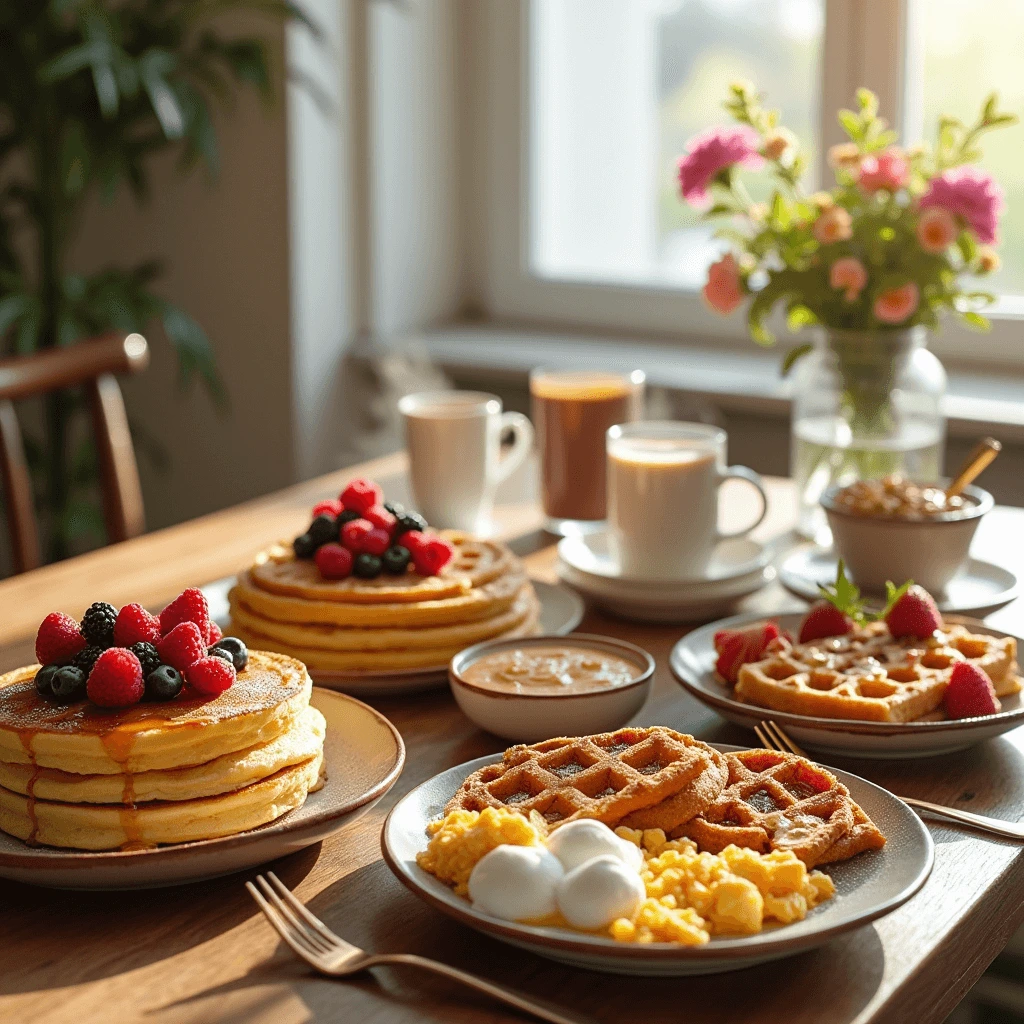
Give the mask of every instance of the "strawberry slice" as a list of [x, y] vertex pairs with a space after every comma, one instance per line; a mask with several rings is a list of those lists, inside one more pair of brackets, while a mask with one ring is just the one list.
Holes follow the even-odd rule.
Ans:
[[741, 665], [758, 661], [763, 658], [770, 644], [779, 639], [786, 636], [775, 622], [768, 621], [743, 630], [720, 630], [714, 634], [714, 646], [718, 656], [715, 666], [717, 674], [730, 684], [736, 683]]

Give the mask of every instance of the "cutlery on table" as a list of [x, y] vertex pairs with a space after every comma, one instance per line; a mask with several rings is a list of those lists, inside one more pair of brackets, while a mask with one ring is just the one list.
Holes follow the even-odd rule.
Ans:
[[461, 983], [494, 999], [552, 1024], [589, 1024], [586, 1018], [568, 1016], [548, 1008], [513, 991], [446, 964], [413, 954], [369, 954], [338, 936], [308, 910], [272, 872], [267, 872], [267, 876], [259, 875], [254, 882], [246, 882], [246, 887], [270, 923], [293, 952], [319, 972], [334, 977], [346, 977], [378, 965], [407, 965], [419, 967]]
[[[916, 809], [1007, 838], [1024, 840], [1024, 824], [1006, 821], [921, 800], [897, 795], [898, 799]], [[763, 746], [769, 749], [809, 757], [807, 753], [786, 734], [782, 727], [769, 720], [755, 726], [755, 731]]]

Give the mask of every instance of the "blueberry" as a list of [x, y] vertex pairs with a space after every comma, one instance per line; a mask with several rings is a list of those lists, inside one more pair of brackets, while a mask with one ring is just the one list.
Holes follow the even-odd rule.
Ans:
[[338, 522], [334, 517], [327, 514], [322, 514], [315, 517], [307, 531], [314, 544], [317, 548], [324, 544], [338, 540], [339, 532]]
[[210, 647], [207, 652], [208, 656], [219, 658], [229, 663], [233, 664], [232, 654], [223, 648], [215, 647]]
[[38, 695], [49, 698], [53, 696], [52, 685], [53, 679], [60, 667], [56, 665], [45, 665], [37, 673], [35, 677], [35, 685]]
[[63, 666], [52, 677], [51, 687], [54, 699], [62, 703], [71, 703], [85, 698], [87, 678], [83, 671], [73, 666]]
[[399, 516], [395, 532], [396, 536], [401, 536], [404, 532], [411, 531], [424, 531], [428, 525], [424, 517], [415, 512], [405, 512], [400, 518]]
[[397, 576], [405, 573], [411, 558], [411, 554], [404, 546], [396, 545], [387, 549], [382, 557], [383, 571], [388, 574]]
[[401, 503], [395, 502], [387, 501], [383, 503], [383, 507], [398, 519], [402, 518], [406, 513], [406, 509]]
[[311, 559], [315, 553], [317, 546], [309, 533], [305, 533], [296, 537], [293, 542], [293, 547], [296, 557], [300, 559]]
[[160, 665], [145, 678], [145, 698], [152, 701], [166, 701], [171, 700], [178, 696], [184, 684], [184, 679], [179, 671], [168, 665]]
[[209, 653], [214, 656], [222, 656], [222, 653], [227, 653], [229, 659], [237, 672], [242, 672], [246, 668], [248, 661], [248, 652], [245, 643], [236, 637], [228, 636], [223, 638], [211, 647]]
[[382, 568], [382, 563], [381, 558], [367, 553], [362, 553], [356, 556], [353, 566], [353, 573], [358, 577], [366, 579], [372, 579], [377, 577], [381, 574]]
[[363, 517], [360, 513], [354, 510], [344, 510], [337, 518], [339, 534], [342, 527], [347, 523]]

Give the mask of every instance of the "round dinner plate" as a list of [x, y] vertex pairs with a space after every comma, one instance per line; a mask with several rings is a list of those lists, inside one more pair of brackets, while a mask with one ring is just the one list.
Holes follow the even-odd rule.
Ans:
[[0, 831], [0, 878], [56, 888], [101, 890], [151, 888], [200, 881], [263, 864], [319, 842], [368, 811], [392, 787], [400, 775], [405, 759], [405, 747], [398, 731], [381, 713], [346, 695], [313, 688], [311, 703], [324, 715], [327, 725], [324, 747], [325, 785], [309, 795], [303, 805], [265, 826], [231, 836], [141, 850], [94, 852], [30, 846]]
[[[822, 718], [763, 708], [733, 699], [730, 688], [718, 680], [714, 670], [716, 658], [713, 637], [718, 630], [740, 628], [765, 620], [767, 616], [748, 614], [718, 621], [691, 632], [678, 641], [670, 655], [670, 670], [683, 687], [700, 701], [733, 723], [750, 728], [767, 719], [778, 722], [799, 745], [829, 754], [870, 758], [907, 758], [933, 756], [963, 749], [1006, 732], [1024, 722], [1024, 703], [1020, 693], [1001, 698], [1002, 711], [995, 715], [959, 720], [922, 721], [898, 723]], [[804, 612], [769, 616], [784, 630], [797, 635]], [[948, 616], [949, 623], [962, 622], [976, 632], [997, 637], [1014, 636], [975, 621]]]
[[[912, 897], [926, 881], [933, 863], [933, 841], [917, 815], [890, 793], [854, 775], [830, 768], [888, 839], [885, 847], [824, 868], [836, 883], [837, 895], [810, 911], [803, 921], [787, 925], [771, 925], [757, 935], [713, 937], [708, 944], [690, 947], [667, 943], [627, 944], [598, 935], [504, 921], [473, 908], [470, 903], [416, 864], [416, 854], [427, 846], [426, 826], [441, 816], [445, 805], [468, 774], [501, 758], [493, 754], [449, 769], [412, 790], [391, 810], [381, 835], [384, 860], [402, 883], [423, 900], [454, 919], [505, 942], [570, 965], [619, 974], [677, 976], [715, 973], [743, 968], [807, 950], [891, 912]], [[723, 752], [742, 748], [715, 744]]]

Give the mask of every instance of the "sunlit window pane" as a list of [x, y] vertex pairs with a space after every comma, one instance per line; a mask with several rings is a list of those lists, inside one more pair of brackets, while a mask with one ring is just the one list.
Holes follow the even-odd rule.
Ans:
[[742, 78], [755, 82], [805, 144], [816, 147], [824, 0], [533, 0], [530, 30], [530, 262], [533, 272], [549, 278], [699, 287], [717, 250], [710, 231], [679, 200], [674, 176], [675, 162], [689, 138], [713, 124], [727, 121], [721, 106], [730, 82]]

